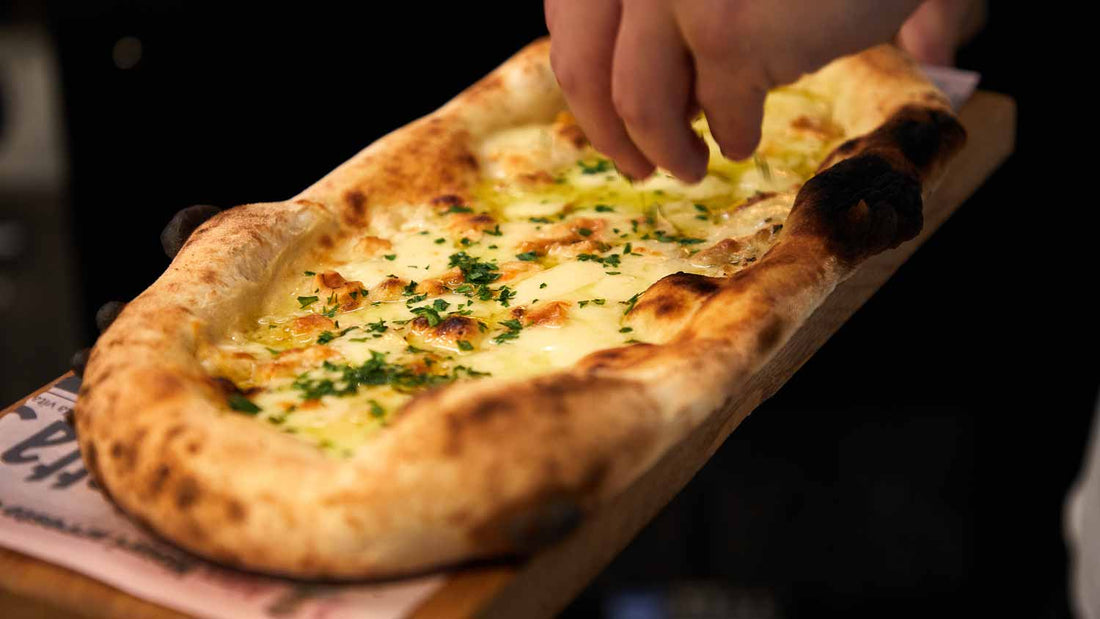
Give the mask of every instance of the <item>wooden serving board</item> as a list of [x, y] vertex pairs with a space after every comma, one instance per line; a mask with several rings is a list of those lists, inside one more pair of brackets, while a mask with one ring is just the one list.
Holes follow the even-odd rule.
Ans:
[[[925, 204], [925, 226], [918, 238], [868, 261], [847, 281], [839, 286], [778, 354], [749, 381], [740, 395], [728, 408], [713, 414], [614, 501], [588, 519], [566, 539], [519, 565], [467, 568], [450, 574], [442, 587], [412, 613], [412, 619], [433, 619], [474, 616], [491, 617], [549, 617], [564, 608], [692, 478], [735, 428], [761, 402], [776, 392], [812, 355], [991, 174], [1014, 150], [1016, 107], [1011, 97], [979, 90], [959, 113], [970, 139], [937, 190]], [[27, 617], [182, 617], [181, 613], [141, 600], [81, 574], [0, 547], [0, 615], [7, 619]], [[5, 414], [17, 408], [12, 406], [0, 413]]]

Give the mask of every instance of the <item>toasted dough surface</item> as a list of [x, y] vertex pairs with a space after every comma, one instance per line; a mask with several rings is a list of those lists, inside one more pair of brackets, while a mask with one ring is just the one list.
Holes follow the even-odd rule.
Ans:
[[[717, 409], [784, 343], [840, 281], [868, 257], [911, 239], [921, 228], [921, 202], [965, 137], [944, 99], [895, 48], [880, 47], [835, 62], [805, 80], [834, 104], [834, 120], [852, 137], [834, 150], [799, 192], [781, 233], [761, 259], [725, 278], [679, 273], [664, 277], [638, 298], [627, 319], [661, 334], [654, 342], [594, 351], [572, 367], [532, 378], [457, 382], [415, 395], [385, 433], [342, 460], [228, 409], [224, 386], [206, 371], [199, 359], [212, 340], [256, 316], [257, 300], [286, 267], [302, 256], [363, 235], [369, 221], [400, 219], [409, 205], [463, 203], [486, 172], [472, 148], [487, 135], [529, 123], [550, 123], [566, 107], [549, 66], [547, 41], [534, 43], [436, 112], [379, 140], [290, 201], [236, 207], [199, 227], [161, 278], [126, 308], [93, 350], [75, 412], [85, 463], [106, 494], [129, 515], [188, 550], [229, 565], [297, 577], [342, 579], [398, 576], [481, 557], [528, 551], [556, 537], [635, 479], [676, 441]], [[384, 240], [360, 239], [364, 252], [385, 252]], [[320, 282], [336, 291], [347, 283], [330, 277]], [[463, 223], [476, 231], [488, 224], [472, 220]], [[564, 129], [562, 139], [579, 139]]]

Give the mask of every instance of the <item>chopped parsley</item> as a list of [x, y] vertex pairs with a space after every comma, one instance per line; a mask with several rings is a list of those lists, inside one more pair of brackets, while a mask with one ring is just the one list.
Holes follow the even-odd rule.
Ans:
[[300, 305], [300, 309], [305, 309], [315, 303], [319, 301], [319, 296], [298, 296], [297, 299]]
[[457, 340], [457, 344], [459, 349], [463, 351], [471, 351], [474, 349], [473, 345], [469, 342], [465, 340]]
[[471, 207], [463, 205], [457, 205], [457, 204], [449, 207], [446, 212], [449, 213], [471, 213], [474, 211]]
[[262, 409], [242, 394], [234, 393], [227, 396], [228, 404], [232, 410], [253, 415], [259, 413]]
[[479, 258], [473, 257], [463, 251], [450, 255], [449, 260], [449, 267], [458, 267], [461, 271], [466, 282], [475, 285], [488, 285], [501, 277], [495, 261], [486, 261]]
[[421, 306], [423, 307], [412, 308], [411, 312], [426, 319], [430, 327], [436, 327], [442, 320], [437, 310], [432, 307], [426, 306]]
[[504, 342], [518, 338], [519, 334], [523, 327], [519, 320], [515, 319], [511, 319], [498, 322], [508, 330], [493, 338], [493, 342], [497, 344], [503, 344]]
[[621, 258], [619, 254], [612, 254], [605, 256], [601, 256], [594, 254], [584, 253], [577, 255], [577, 260], [582, 262], [589, 261], [596, 262], [607, 267], [619, 267]]
[[372, 417], [379, 418], [383, 417], [385, 414], [385, 410], [375, 399], [369, 399], [368, 402], [370, 408], [369, 411]]
[[709, 210], [704, 204], [695, 203], [694, 206], [695, 210], [701, 214], [695, 216], [695, 219], [704, 221], [709, 220]]
[[589, 163], [582, 160], [578, 161], [577, 164], [581, 169], [582, 174], [589, 175], [601, 173], [609, 171], [611, 168], [611, 164], [609, 160], [605, 159], [600, 159], [593, 163]]
[[315, 400], [325, 396], [346, 397], [357, 394], [361, 386], [389, 386], [400, 392], [410, 392], [429, 387], [454, 381], [461, 378], [487, 376], [488, 374], [463, 366], [456, 366], [449, 372], [440, 374], [420, 373], [408, 367], [388, 362], [384, 353], [370, 350], [371, 358], [361, 365], [341, 364], [334, 364], [328, 361], [323, 362], [322, 369], [331, 376], [312, 377], [307, 373], [298, 376], [292, 385], [304, 400]]
[[[656, 230], [653, 235], [652, 238], [660, 242], [671, 243], [677, 243], [683, 245], [687, 245], [704, 243], [705, 239], [680, 236], [671, 236], [662, 230]], [[651, 238], [648, 233], [641, 238], [646, 239]]]
[[328, 344], [328, 343], [337, 338], [342, 337], [353, 330], [359, 329], [359, 326], [352, 326], [346, 328], [335, 334], [333, 332], [326, 330], [319, 334], [316, 343], [320, 345]]
[[534, 251], [530, 251], [516, 254], [516, 258], [522, 261], [533, 261], [538, 259], [538, 254]]
[[627, 300], [619, 303], [627, 306], [624, 311], [624, 315], [629, 313], [634, 307], [638, 299], [642, 293], [637, 293]]

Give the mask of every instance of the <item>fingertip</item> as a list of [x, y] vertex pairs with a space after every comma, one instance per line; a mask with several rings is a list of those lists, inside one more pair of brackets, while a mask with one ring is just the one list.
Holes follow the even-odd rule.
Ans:
[[680, 180], [686, 183], [693, 184], [702, 180], [707, 173], [709, 160], [709, 149], [703, 139], [691, 134], [678, 149], [671, 152], [661, 151], [655, 152], [653, 161], [657, 161], [660, 167]]
[[736, 161], [742, 160], [751, 157], [758, 148], [761, 138], [761, 133], [758, 126], [751, 125], [746, 127], [735, 137], [726, 137], [722, 140], [715, 136], [718, 143], [719, 149], [725, 158]]
[[745, 143], [740, 145], [721, 146], [720, 149], [724, 157], [732, 161], [739, 161], [750, 158], [756, 150], [756, 143]]
[[683, 162], [683, 168], [674, 173], [680, 180], [690, 184], [694, 184], [703, 180], [707, 173], [709, 158], [709, 150], [706, 145], [702, 140], [698, 140], [692, 156], [688, 160]]
[[618, 172], [630, 182], [637, 182], [642, 181], [648, 178], [655, 172], [656, 168], [652, 164], [626, 163], [615, 162], [615, 166]]

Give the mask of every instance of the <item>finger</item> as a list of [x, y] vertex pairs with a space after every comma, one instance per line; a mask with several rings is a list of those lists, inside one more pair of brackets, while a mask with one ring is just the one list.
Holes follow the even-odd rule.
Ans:
[[612, 75], [612, 96], [616, 110], [624, 122], [629, 136], [650, 161], [688, 182], [696, 182], [705, 175], [708, 152], [705, 143], [692, 131], [689, 121], [693, 72], [690, 57], [667, 5], [659, 0], [625, 3], [615, 48]]
[[705, 113], [711, 133], [724, 156], [729, 159], [737, 160], [747, 158], [754, 152], [760, 141], [764, 102], [767, 90], [764, 78], [747, 77], [751, 70], [733, 68], [733, 64], [715, 62], [705, 58], [697, 57], [695, 96]]
[[70, 361], [70, 365], [71, 369], [76, 376], [82, 378], [91, 354], [91, 348], [84, 348], [74, 353]]
[[95, 322], [100, 333], [106, 331], [126, 306], [126, 302], [116, 301], [109, 301], [100, 307], [95, 314]]
[[975, 8], [974, 3], [967, 0], [925, 0], [905, 22], [898, 33], [898, 40], [901, 47], [917, 60], [924, 63], [942, 66], [953, 66], [956, 51], [965, 31], [969, 26], [968, 21]]
[[612, 103], [611, 92], [611, 72], [614, 43], [620, 16], [620, 6], [618, 0], [545, 0], [545, 11], [548, 29], [551, 33], [551, 64], [571, 111], [593, 147], [611, 158], [622, 172], [634, 178], [643, 178], [652, 173], [654, 167], [632, 142]]
[[194, 205], [180, 210], [176, 213], [163, 230], [160, 237], [163, 250], [169, 258], [174, 258], [194, 231], [203, 223], [221, 211], [218, 207], [207, 205]]

